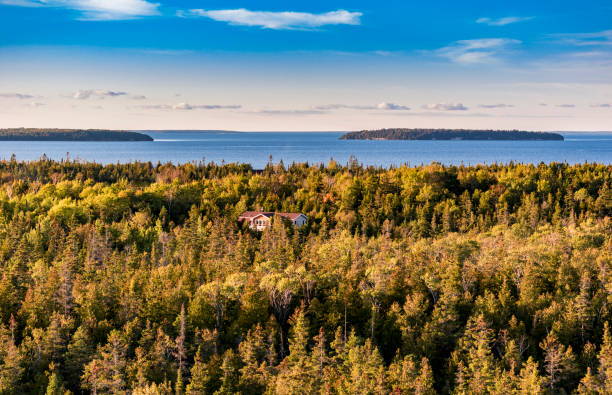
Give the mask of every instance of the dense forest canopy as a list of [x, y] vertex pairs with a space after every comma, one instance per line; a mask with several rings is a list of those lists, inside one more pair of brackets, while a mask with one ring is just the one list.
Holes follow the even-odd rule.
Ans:
[[396, 128], [392, 129], [366, 130], [346, 133], [340, 138], [346, 140], [564, 140], [563, 136], [557, 133], [545, 132], [537, 132], [513, 130], [482, 130], [460, 129], [413, 129]]
[[[612, 165], [594, 164], [444, 166], [439, 164], [385, 169], [359, 166], [354, 160], [346, 165], [271, 164], [260, 172], [247, 165], [190, 163], [179, 166], [145, 163], [107, 165], [43, 160], [32, 162], [0, 161], [0, 394], [41, 393], [225, 394], [234, 393], [432, 394], [437, 393], [610, 393], [612, 382], [612, 228]], [[303, 213], [310, 218], [300, 229], [279, 221], [261, 233], [237, 225], [237, 217], [246, 209]]]
[[29, 128], [16, 128], [12, 129], [0, 129], [0, 141], [154, 141], [151, 137], [145, 134], [127, 131], [88, 129], [51, 129]]

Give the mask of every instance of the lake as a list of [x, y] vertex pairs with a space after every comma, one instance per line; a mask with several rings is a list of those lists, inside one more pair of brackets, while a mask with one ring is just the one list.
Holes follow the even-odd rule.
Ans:
[[612, 163], [612, 133], [579, 132], [563, 133], [566, 141], [377, 141], [339, 140], [342, 132], [239, 132], [175, 131], [144, 131], [153, 138], [154, 142], [0, 142], [0, 158], [9, 159], [13, 153], [18, 160], [37, 160], [44, 154], [51, 159], [65, 159], [68, 152], [70, 158], [105, 163], [140, 161], [183, 163], [193, 161], [250, 163], [256, 169], [263, 168], [269, 161], [270, 155], [275, 163], [282, 159], [286, 165], [292, 162], [327, 163], [332, 158], [344, 165], [352, 156], [365, 165], [385, 166], [407, 164], [411, 165], [428, 164], [435, 161], [446, 164], [506, 163], [510, 161], [527, 163], [556, 162], [578, 163], [587, 162]]

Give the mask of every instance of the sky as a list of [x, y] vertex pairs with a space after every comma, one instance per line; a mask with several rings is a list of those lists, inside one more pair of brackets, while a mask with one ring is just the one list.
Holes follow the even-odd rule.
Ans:
[[134, 0], [0, 0], [0, 127], [44, 127], [132, 129], [201, 129], [257, 131], [342, 131], [392, 127], [406, 127], [598, 131], [612, 131], [612, 1], [456, 1], [418, 2], [408, 0], [368, 1], [315, 0], [307, 2], [274, 1]]

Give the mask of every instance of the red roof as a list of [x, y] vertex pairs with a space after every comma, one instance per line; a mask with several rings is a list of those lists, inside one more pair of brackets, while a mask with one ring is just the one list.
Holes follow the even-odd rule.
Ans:
[[292, 220], [294, 220], [304, 214], [298, 213], [274, 213], [282, 217], [288, 218]]

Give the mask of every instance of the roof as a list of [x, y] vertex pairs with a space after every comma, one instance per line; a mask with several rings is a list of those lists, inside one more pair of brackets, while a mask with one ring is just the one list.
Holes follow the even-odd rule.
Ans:
[[242, 214], [241, 214], [239, 218], [253, 218], [257, 216], [264, 215], [268, 217], [270, 217], [274, 215], [274, 212], [253, 211], [247, 211]]
[[249, 217], [250, 220], [254, 220], [258, 218], [262, 217], [268, 220], [270, 220], [271, 219], [273, 215], [266, 215], [270, 213], [263, 213], [256, 215], [252, 217]]
[[285, 218], [290, 218], [288, 219], [294, 220], [301, 216], [305, 216], [304, 217], [306, 216], [300, 213], [275, 213], [275, 214]]
[[291, 219], [289, 220], [294, 220], [301, 216], [307, 217], [300, 213], [267, 212], [261, 211], [247, 211], [240, 215], [239, 219], [252, 219], [261, 215], [265, 216], [269, 218], [277, 215], [281, 217]]

